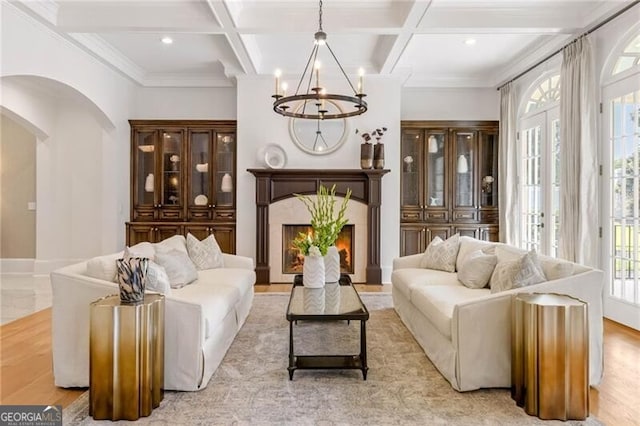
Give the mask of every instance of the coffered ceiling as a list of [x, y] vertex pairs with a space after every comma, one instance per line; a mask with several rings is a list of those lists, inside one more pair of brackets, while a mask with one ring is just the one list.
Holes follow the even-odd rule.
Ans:
[[[176, 0], [106, 1], [30, 0], [11, 3], [49, 25], [52, 29], [143, 86], [202, 87], [233, 87], [238, 76], [272, 75], [278, 67], [292, 80], [302, 72], [312, 47], [314, 34], [318, 27], [318, 0]], [[620, 0], [367, 0], [323, 0], [323, 26], [328, 35], [328, 41], [348, 74], [354, 75], [361, 66], [368, 75], [393, 75], [401, 79], [406, 87], [495, 87], [631, 2]], [[172, 44], [161, 43], [162, 37], [171, 37]], [[329, 66], [328, 73], [338, 71]]]

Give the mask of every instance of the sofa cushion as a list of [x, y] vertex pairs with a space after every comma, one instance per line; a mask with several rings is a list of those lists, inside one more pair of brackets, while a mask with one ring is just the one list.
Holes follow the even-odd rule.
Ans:
[[435, 237], [429, 244], [424, 253], [420, 266], [426, 268], [440, 270], [454, 273], [460, 244], [459, 239], [460, 238], [459, 234], [456, 234], [444, 241], [439, 237]]
[[466, 236], [462, 236], [460, 239], [460, 246], [458, 254], [456, 261], [456, 270], [460, 270], [468, 255], [473, 252], [479, 250], [484, 250], [485, 253], [490, 254], [495, 254], [486, 250], [496, 246], [496, 244], [491, 242], [480, 240], [470, 237]]
[[171, 287], [175, 289], [180, 288], [189, 284], [196, 280], [198, 276], [196, 268], [186, 252], [176, 249], [165, 252], [159, 250], [156, 254], [156, 263], [164, 267], [169, 278]]
[[458, 280], [464, 285], [469, 288], [478, 289], [486, 287], [492, 275], [497, 262], [497, 256], [495, 255], [485, 253], [481, 250], [475, 250], [467, 255], [461, 266], [458, 270]]
[[189, 256], [198, 270], [203, 270], [215, 268], [220, 268], [224, 266], [222, 252], [213, 234], [210, 235], [201, 241], [190, 233], [188, 233], [186, 240], [187, 249]]
[[411, 300], [412, 289], [418, 287], [438, 285], [444, 285], [461, 286], [455, 273], [428, 269], [414, 268], [405, 268], [393, 271], [391, 280], [395, 289], [399, 291], [408, 299]]
[[221, 323], [224, 318], [237, 304], [247, 291], [251, 289], [255, 281], [255, 273], [250, 269], [214, 269], [199, 271], [197, 280], [190, 285], [173, 290], [172, 296], [178, 299], [192, 302], [202, 306], [202, 312], [205, 317], [205, 338], [209, 338], [211, 334]]
[[440, 333], [450, 339], [452, 334], [451, 327], [451, 323], [455, 306], [463, 302], [476, 299], [490, 294], [490, 289], [471, 289], [459, 284], [457, 285], [442, 285], [415, 287], [412, 292], [411, 300], [413, 304], [421, 313], [427, 317]]

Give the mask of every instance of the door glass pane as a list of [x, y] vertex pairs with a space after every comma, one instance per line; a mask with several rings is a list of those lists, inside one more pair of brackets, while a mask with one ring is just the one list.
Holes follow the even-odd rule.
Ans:
[[152, 130], [148, 132], [138, 132], [136, 135], [136, 160], [137, 164], [136, 189], [136, 205], [140, 206], [145, 205], [154, 205], [155, 173], [155, 134]]
[[473, 159], [474, 154], [473, 149], [474, 142], [473, 133], [469, 132], [456, 132], [456, 156], [455, 160], [456, 174], [456, 207], [474, 207], [473, 191], [474, 163]]
[[210, 167], [209, 160], [211, 156], [210, 149], [211, 144], [209, 132], [193, 132], [191, 135], [191, 163], [190, 177], [191, 181], [190, 196], [187, 202], [191, 205], [200, 205], [204, 200], [204, 196], [208, 200], [203, 205], [207, 205], [212, 196], [211, 195], [210, 184], [211, 180], [210, 175]]
[[233, 166], [235, 162], [234, 157], [236, 150], [236, 146], [235, 135], [231, 133], [217, 133], [216, 156], [217, 160], [216, 171], [216, 181], [215, 185], [216, 191], [216, 206], [233, 206], [234, 202], [234, 195], [235, 179]]
[[482, 132], [480, 135], [480, 150], [481, 154], [479, 167], [480, 171], [481, 199], [480, 201], [481, 207], [497, 207], [498, 203], [497, 196], [497, 176], [498, 172], [497, 167], [497, 149], [498, 145], [497, 134], [493, 133], [486, 133]]
[[179, 205], [181, 198], [181, 165], [183, 161], [180, 157], [181, 153], [182, 137], [182, 132], [176, 132], [164, 131], [162, 134], [163, 154], [162, 171], [163, 176], [162, 187], [162, 198], [161, 202], [164, 206], [171, 205]]
[[611, 286], [608, 291], [612, 297], [640, 306], [640, 226], [640, 91], [633, 91], [611, 100], [611, 121], [610, 144], [611, 172], [609, 177], [611, 198], [611, 215], [610, 219], [611, 251], [610, 261], [611, 269]]
[[425, 133], [427, 140], [426, 146], [427, 152], [427, 206], [440, 207], [445, 206], [445, 199], [444, 201], [447, 166], [445, 163], [445, 136], [444, 132], [430, 132]]
[[402, 158], [402, 184], [401, 205], [404, 207], [420, 206], [419, 190], [420, 176], [419, 178], [420, 146], [422, 142], [422, 138], [421, 131], [413, 130], [404, 130], [402, 134], [401, 152]]
[[528, 250], [534, 249], [540, 251], [542, 236], [541, 232], [542, 228], [542, 200], [541, 193], [542, 189], [540, 180], [541, 127], [536, 126], [522, 131], [523, 139], [522, 174], [521, 219], [521, 231], [522, 247]]

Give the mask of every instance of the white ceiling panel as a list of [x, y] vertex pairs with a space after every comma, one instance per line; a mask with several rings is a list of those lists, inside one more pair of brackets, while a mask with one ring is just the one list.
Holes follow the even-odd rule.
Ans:
[[[9, 3], [46, 24], [61, 35], [143, 86], [213, 87], [234, 85], [237, 75], [272, 74], [278, 67], [290, 81], [299, 77], [311, 52], [314, 34], [318, 28], [318, 0], [50, 0], [42, 1], [16, 0]], [[398, 75], [411, 87], [493, 87], [556, 50], [561, 45], [632, 2], [626, 0], [323, 0], [323, 26], [334, 52], [349, 75], [354, 75], [361, 66], [368, 74]], [[331, 57], [322, 56], [323, 74], [329, 76], [338, 72]], [[166, 34], [174, 39], [173, 45], [164, 45], [159, 40]], [[474, 46], [465, 45], [464, 40], [471, 37], [477, 39]], [[627, 13], [639, 13], [640, 5]]]

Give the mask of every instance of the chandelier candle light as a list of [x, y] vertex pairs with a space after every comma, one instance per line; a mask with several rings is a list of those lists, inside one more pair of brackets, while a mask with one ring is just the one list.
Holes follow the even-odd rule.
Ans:
[[[286, 91], [287, 87], [285, 82], [280, 82], [282, 74], [281, 70], [275, 70], [275, 90], [273, 108], [275, 112], [287, 117], [321, 120], [345, 118], [360, 115], [367, 111], [368, 105], [363, 99], [366, 95], [363, 91], [364, 83], [363, 79], [364, 71], [361, 67], [356, 91], [350, 80], [327, 41], [327, 36], [322, 27], [322, 11], [323, 1], [319, 0], [319, 27], [314, 36], [314, 45], [294, 94], [287, 96]], [[320, 85], [320, 72], [321, 64], [318, 58], [319, 47], [325, 45], [354, 94], [341, 94], [329, 93], [326, 88]], [[324, 103], [328, 100], [342, 107], [333, 112], [328, 110]], [[302, 108], [295, 108], [299, 102], [303, 102]], [[306, 84], [306, 89], [303, 93], [301, 89]], [[311, 87], [315, 76], [315, 86]]]

